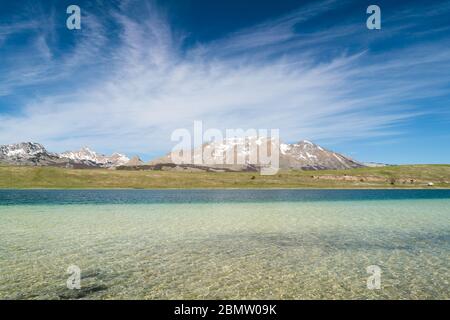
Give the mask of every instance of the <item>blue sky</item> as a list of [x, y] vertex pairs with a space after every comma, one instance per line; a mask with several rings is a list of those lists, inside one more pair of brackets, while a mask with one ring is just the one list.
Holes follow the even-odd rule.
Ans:
[[[178, 128], [192, 128], [193, 120], [202, 120], [206, 128], [279, 128], [282, 141], [291, 142], [307, 139], [360, 160], [391, 163], [450, 163], [450, 1], [237, 1], [177, 0], [161, 1], [85, 1], [77, 0], [19, 1], [15, 2], [0, 0], [0, 144], [28, 141], [40, 142], [52, 151], [60, 152], [87, 146], [104, 153], [118, 151], [148, 159], [169, 152], [175, 143], [170, 141], [171, 132]], [[368, 30], [366, 9], [369, 4], [380, 5], [382, 17], [382, 30]], [[68, 30], [66, 8], [72, 4], [80, 5], [82, 30]]]

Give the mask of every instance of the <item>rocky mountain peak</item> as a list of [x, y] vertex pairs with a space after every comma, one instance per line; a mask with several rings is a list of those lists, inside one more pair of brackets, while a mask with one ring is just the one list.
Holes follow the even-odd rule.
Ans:
[[127, 163], [130, 159], [126, 156], [119, 153], [115, 153], [110, 156], [103, 155], [96, 152], [85, 146], [77, 151], [67, 151], [58, 155], [62, 158], [66, 158], [76, 162], [80, 162], [87, 165], [94, 166], [109, 167], [113, 167], [123, 165]]
[[58, 162], [59, 158], [57, 154], [51, 153], [46, 150], [41, 144], [33, 142], [24, 142], [20, 143], [5, 145], [0, 145], [0, 162], [9, 164], [18, 165], [45, 165], [52, 164]]
[[46, 149], [40, 144], [39, 143], [29, 142], [23, 142], [21, 143], [5, 145], [0, 146], [0, 154], [11, 157], [25, 157], [30, 156], [41, 153], [47, 153]]
[[[251, 137], [246, 139], [238, 138], [225, 139], [221, 141], [208, 142], [197, 148], [190, 151], [193, 157], [193, 164], [201, 165], [202, 164], [210, 167], [219, 168], [227, 167], [237, 171], [242, 170], [246, 170], [250, 167], [254, 168], [259, 166], [252, 165], [246, 160], [251, 157], [256, 160], [256, 155], [251, 153], [257, 151], [249, 147], [250, 144], [260, 145], [264, 143], [270, 144], [272, 149], [276, 145], [274, 140], [269, 138], [263, 138]], [[346, 169], [365, 166], [364, 165], [338, 153], [327, 150], [316, 144], [308, 140], [302, 140], [297, 143], [290, 144], [284, 143], [279, 143], [280, 169], [287, 169], [318, 170], [325, 169]], [[238, 159], [238, 153], [240, 159], [246, 159], [244, 164], [222, 165], [224, 154], [231, 154], [233, 159]], [[170, 153], [165, 156], [158, 159], [153, 160], [148, 164], [153, 165], [167, 163], [173, 163]]]
[[327, 150], [312, 142], [307, 140], [301, 140], [300, 142], [292, 144], [281, 144], [280, 147], [281, 160], [286, 167], [296, 169], [296, 168], [311, 169], [346, 169], [360, 167], [364, 166], [364, 165], [350, 158], [335, 152]]
[[86, 146], [77, 151], [68, 151], [60, 154], [48, 152], [41, 144], [33, 142], [23, 142], [21, 143], [5, 145], [0, 145], [0, 163], [3, 163], [15, 165], [48, 165], [74, 167], [114, 167], [125, 164], [131, 160], [128, 157], [122, 154], [118, 153], [108, 156], [98, 153]]
[[131, 158], [125, 165], [126, 166], [137, 166], [142, 165], [145, 163], [139, 158], [141, 157], [135, 156]]

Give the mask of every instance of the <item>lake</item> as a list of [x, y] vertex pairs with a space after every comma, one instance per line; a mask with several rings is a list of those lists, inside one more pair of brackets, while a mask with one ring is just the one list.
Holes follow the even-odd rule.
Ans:
[[[0, 299], [450, 299], [450, 190], [0, 190]], [[68, 266], [78, 266], [81, 272], [81, 289], [70, 290], [66, 286]], [[374, 265], [380, 269], [380, 289], [367, 288], [367, 280], [371, 275], [366, 268]]]

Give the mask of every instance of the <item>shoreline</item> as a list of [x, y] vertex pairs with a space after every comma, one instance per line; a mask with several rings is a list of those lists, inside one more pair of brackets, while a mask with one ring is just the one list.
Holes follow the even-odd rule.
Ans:
[[35, 187], [17, 188], [13, 187], [9, 188], [5, 188], [1, 187], [0, 191], [23, 190], [59, 190], [63, 191], [70, 190], [102, 190], [106, 191], [111, 190], [153, 190], [157, 191], [170, 190], [180, 190], [178, 191], [187, 190], [256, 190], [324, 190], [450, 190], [450, 187], [410, 187], [391, 187], [393, 188], [381, 187], [377, 188], [375, 187], [363, 187], [359, 188], [355, 187], [325, 187], [321, 188], [317, 187], [302, 187], [304, 188], [294, 187], [291, 188], [287, 187], [274, 188], [272, 187], [249, 188], [243, 187], [234, 188], [222, 187], [213, 187], [207, 188], [203, 187], [183, 188], [113, 188], [97, 188], [93, 187], [79, 188], [72, 188], [48, 187], [50, 188]]

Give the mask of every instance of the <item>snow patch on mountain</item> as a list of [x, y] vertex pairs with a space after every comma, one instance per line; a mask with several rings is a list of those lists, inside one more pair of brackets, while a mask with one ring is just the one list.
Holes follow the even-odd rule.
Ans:
[[[268, 150], [274, 150], [278, 145], [280, 160], [280, 169], [301, 169], [310, 170], [333, 169], [345, 169], [361, 167], [364, 165], [350, 158], [325, 149], [307, 140], [303, 140], [297, 143], [292, 144], [282, 143], [277, 144], [275, 140], [270, 138], [247, 137], [246, 139], [242, 138], [232, 138], [221, 141], [215, 141], [206, 143], [192, 150], [185, 150], [193, 155], [193, 160], [191, 164], [202, 165], [212, 167], [220, 167], [224, 166], [237, 170], [245, 170], [250, 166], [257, 167], [259, 166], [249, 159], [258, 159], [258, 148], [251, 148], [252, 145], [260, 146], [267, 142]], [[173, 163], [170, 152], [168, 155], [151, 161], [150, 165], [166, 163]], [[236, 159], [241, 159], [240, 163]]]
[[0, 145], [0, 162], [8, 164], [17, 165], [47, 165], [56, 164], [60, 163], [59, 158], [57, 154], [48, 152], [40, 143], [27, 142], [14, 144], [4, 145]]
[[5, 145], [0, 145], [0, 162], [3, 163], [15, 165], [32, 165], [43, 166], [48, 165], [55, 166], [78, 167], [114, 167], [127, 164], [130, 160], [127, 156], [119, 153], [115, 153], [110, 156], [105, 156], [85, 147], [78, 151], [70, 151], [59, 154], [48, 152], [41, 144], [32, 142], [25, 142], [21, 143]]
[[72, 160], [76, 162], [83, 162], [81, 163], [96, 165], [104, 167], [114, 167], [124, 165], [131, 160], [125, 155], [119, 153], [115, 153], [110, 156], [103, 155], [96, 152], [92, 150], [87, 147], [84, 147], [77, 151], [67, 151], [59, 154], [60, 158], [64, 158]]

